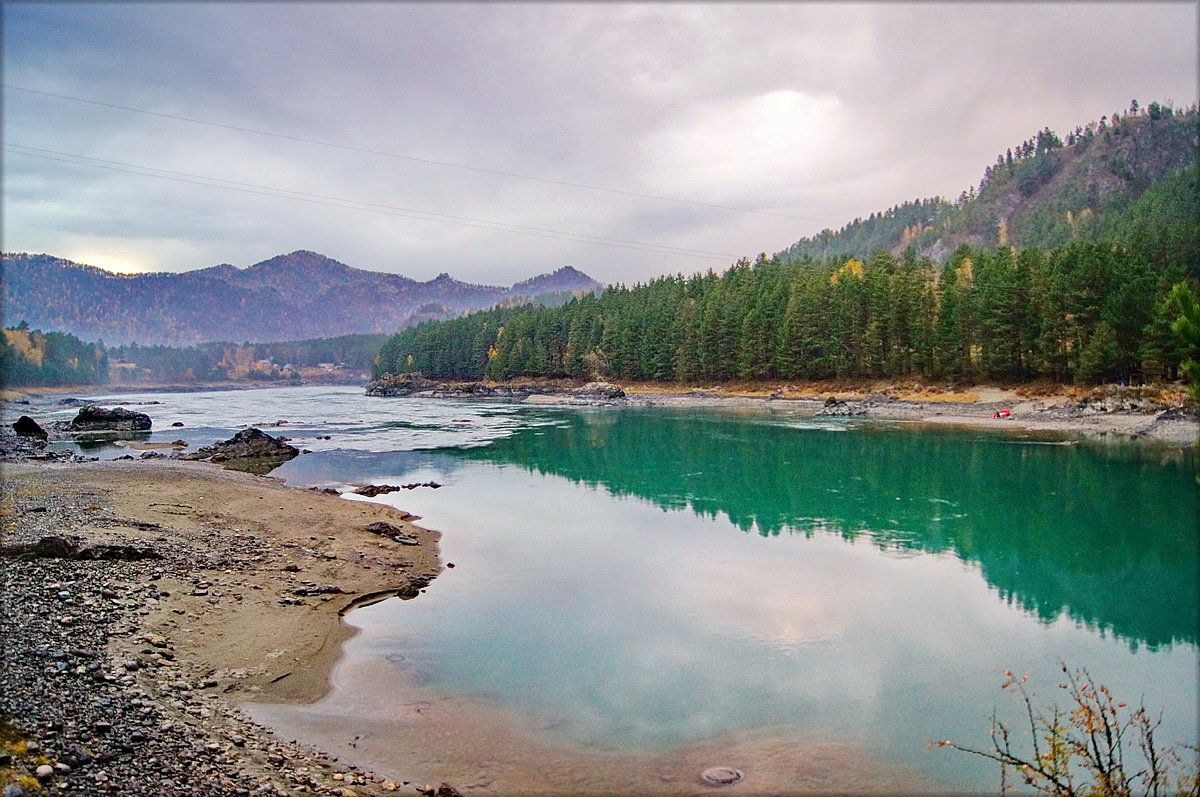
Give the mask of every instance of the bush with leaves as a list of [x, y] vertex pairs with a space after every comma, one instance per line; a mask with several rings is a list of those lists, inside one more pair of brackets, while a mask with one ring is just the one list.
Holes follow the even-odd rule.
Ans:
[[1200, 795], [1200, 747], [1186, 744], [1162, 745], [1155, 735], [1162, 723], [1161, 713], [1155, 718], [1142, 703], [1135, 709], [1117, 699], [1105, 685], [1097, 685], [1086, 669], [1071, 671], [1063, 664], [1066, 682], [1059, 685], [1069, 698], [1067, 709], [1055, 704], [1046, 712], [1034, 705], [1034, 695], [1026, 687], [1030, 675], [1016, 676], [1008, 670], [1002, 689], [1015, 688], [1023, 704], [1032, 751], [1017, 745], [1007, 723], [1001, 722], [992, 711], [991, 750], [979, 750], [949, 741], [930, 741], [931, 747], [948, 747], [999, 762], [1001, 769], [1001, 792], [1013, 790], [1023, 783], [1041, 793], [1071, 797], [1090, 795], [1098, 797], [1118, 797], [1124, 795]]

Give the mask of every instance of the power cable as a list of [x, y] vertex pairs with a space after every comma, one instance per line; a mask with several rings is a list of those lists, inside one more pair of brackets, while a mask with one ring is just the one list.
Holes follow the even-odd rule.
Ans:
[[573, 232], [426, 211], [237, 181], [173, 171], [10, 143], [4, 143], [4, 149], [13, 154], [76, 165], [88, 166], [117, 172], [278, 198], [290, 199], [307, 203], [457, 225], [489, 230], [645, 251], [659, 254], [680, 255], [725, 261], [737, 257], [731, 254]]
[[593, 185], [536, 176], [383, 151], [217, 122], [138, 108], [27, 88], [8, 84], [0, 84], [5, 89], [19, 91], [64, 100], [179, 121], [354, 152], [524, 180], [581, 189], [758, 215], [825, 223], [835, 223], [827, 219], [772, 212], [673, 197], [651, 193]]

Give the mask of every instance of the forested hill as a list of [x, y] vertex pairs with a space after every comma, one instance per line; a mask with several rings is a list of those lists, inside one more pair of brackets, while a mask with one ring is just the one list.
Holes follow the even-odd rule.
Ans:
[[1135, 101], [1123, 116], [1120, 112], [1077, 128], [1062, 137], [1047, 128], [996, 157], [994, 164], [986, 168], [979, 186], [966, 190], [954, 201], [938, 198], [915, 200], [852, 221], [837, 231], [827, 229], [810, 238], [803, 238], [776, 256], [787, 262], [805, 257], [868, 256], [879, 248], [898, 254], [910, 247], [940, 262], [961, 244], [1050, 248], [1077, 240], [1093, 240], [1121, 234], [1130, 224], [1140, 224], [1148, 234], [1142, 245], [1170, 247], [1197, 211], [1195, 168], [1200, 152], [1197, 108], [1181, 110], [1154, 102], [1142, 109]]
[[122, 275], [43, 254], [7, 253], [3, 256], [4, 318], [10, 323], [25, 321], [34, 326], [70, 333], [84, 339], [118, 343], [183, 345], [213, 341], [281, 341], [366, 333], [390, 333], [423, 320], [445, 318], [507, 302], [550, 295], [558, 302], [601, 285], [570, 265], [520, 283], [510, 288], [464, 283], [444, 274], [424, 283], [400, 275], [357, 269], [311, 251], [296, 251], [242, 269], [226, 264], [188, 272]]

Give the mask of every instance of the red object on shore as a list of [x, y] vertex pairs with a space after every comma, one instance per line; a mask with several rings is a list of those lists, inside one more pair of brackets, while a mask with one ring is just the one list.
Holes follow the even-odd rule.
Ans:
[[1002, 409], [993, 413], [992, 417], [993, 419], [1006, 418], [1011, 415], [1011, 411], [1007, 409]]

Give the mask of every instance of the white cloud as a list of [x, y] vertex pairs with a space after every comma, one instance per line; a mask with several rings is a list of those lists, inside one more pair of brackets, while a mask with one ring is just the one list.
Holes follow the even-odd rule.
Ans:
[[[824, 4], [800, 3], [453, 4], [9, 4], [4, 7], [4, 71], [10, 84], [224, 124], [538, 178], [547, 182], [372, 155], [7, 90], [4, 95], [4, 141], [280, 188], [473, 218], [738, 255], [780, 250], [800, 237], [908, 199], [936, 194], [958, 196], [999, 153], [1046, 125], [1062, 131], [1127, 106], [1129, 99], [1197, 101], [1196, 8], [1186, 4]], [[422, 279], [444, 270], [471, 281], [511, 282], [569, 262], [604, 280], [629, 282], [667, 272], [722, 268], [727, 262], [387, 216], [6, 155], [5, 192], [6, 248], [66, 254], [67, 242], [102, 240], [110, 261], [145, 259], [146, 268], [176, 270], [228, 261], [242, 265], [299, 248], [315, 249], [353, 265], [401, 271]], [[668, 197], [792, 215], [785, 219], [673, 202]], [[573, 187], [571, 183], [660, 196], [656, 198]]]

